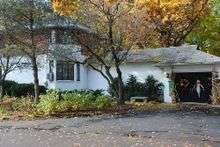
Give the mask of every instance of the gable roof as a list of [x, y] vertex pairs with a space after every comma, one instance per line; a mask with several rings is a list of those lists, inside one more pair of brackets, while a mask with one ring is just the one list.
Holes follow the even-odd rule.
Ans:
[[130, 55], [127, 60], [127, 62], [151, 62], [156, 63], [160, 66], [165, 65], [180, 65], [199, 64], [209, 64], [220, 63], [220, 57], [215, 56], [204, 52], [199, 50], [197, 50], [197, 46], [195, 45], [182, 45], [184, 46], [175, 47], [163, 48], [149, 49], [138, 51], [137, 52], [133, 51]]

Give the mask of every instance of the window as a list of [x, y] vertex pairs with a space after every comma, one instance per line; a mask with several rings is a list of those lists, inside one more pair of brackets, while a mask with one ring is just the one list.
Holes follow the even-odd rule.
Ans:
[[57, 64], [57, 68], [56, 79], [59, 80], [74, 80], [74, 63], [66, 61], [58, 61]]
[[72, 36], [70, 31], [58, 30], [56, 35], [57, 37], [56, 38], [56, 42], [60, 44], [71, 44], [72, 42]]
[[80, 64], [78, 63], [76, 64], [77, 72], [77, 81], [80, 81]]

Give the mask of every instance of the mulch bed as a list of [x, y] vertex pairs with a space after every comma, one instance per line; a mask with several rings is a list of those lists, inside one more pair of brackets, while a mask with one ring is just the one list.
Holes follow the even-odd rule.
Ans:
[[112, 108], [100, 110], [95, 109], [81, 110], [74, 111], [61, 113], [60, 114], [58, 113], [54, 115], [52, 115], [52, 117], [56, 117], [60, 118], [65, 117], [74, 117], [85, 116], [89, 116], [106, 115], [121, 115], [129, 113], [129, 112], [132, 108], [133, 107], [126, 105], [122, 105], [124, 106], [119, 106]]
[[180, 110], [185, 111], [198, 111], [207, 113], [212, 114], [219, 114], [220, 116], [220, 105], [214, 105], [203, 103], [197, 103], [190, 102], [186, 103], [181, 103], [180, 106]]
[[[27, 120], [40, 119], [55, 118], [59, 118], [68, 117], [66, 118], [75, 117], [85, 117], [103, 115], [120, 115], [131, 114], [131, 112], [136, 113], [158, 112], [171, 111], [184, 111], [182, 112], [189, 111], [195, 111], [204, 112], [210, 114], [215, 114], [220, 115], [220, 106], [216, 106], [207, 104], [193, 103], [182, 103], [178, 104], [173, 107], [173, 105], [170, 109], [169, 107], [173, 104], [167, 106], [168, 108], [169, 109], [160, 109], [160, 104], [156, 105], [152, 105], [153, 108], [155, 106], [156, 109], [149, 108], [149, 106], [138, 106], [138, 107], [131, 104], [127, 104], [118, 106], [118, 105], [111, 107], [107, 109], [97, 110], [99, 109], [94, 109], [80, 110], [67, 112], [59, 113], [53, 114], [55, 115], [46, 116], [38, 115], [40, 116], [28, 117], [22, 112], [14, 112], [12, 108], [12, 105], [13, 99], [9, 99], [0, 103], [0, 107], [4, 108], [10, 112], [11, 114], [9, 118], [2, 119], [5, 120]], [[142, 107], [144, 108], [142, 109], [138, 109]]]
[[66, 118], [75, 117], [85, 117], [101, 115], [121, 115], [129, 113], [130, 110], [133, 109], [132, 106], [128, 105], [124, 105], [111, 107], [107, 109], [95, 109], [79, 110], [67, 112], [58, 113], [48, 116], [43, 116], [41, 115], [32, 117], [28, 117], [24, 112], [14, 111], [13, 112], [12, 104], [14, 100], [12, 99], [8, 99], [10, 100], [7, 100], [0, 102], [0, 106], [10, 112], [10, 117], [1, 119], [4, 120], [29, 120], [40, 119], [55, 118], [59, 118], [68, 117]]

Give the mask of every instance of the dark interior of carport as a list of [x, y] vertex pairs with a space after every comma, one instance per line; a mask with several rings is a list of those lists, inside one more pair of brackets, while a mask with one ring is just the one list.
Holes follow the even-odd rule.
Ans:
[[[209, 103], [210, 101], [211, 92], [212, 86], [212, 73], [210, 72], [199, 72], [195, 73], [176, 73], [175, 76], [175, 83], [177, 94], [181, 102], [192, 102], [205, 103]], [[202, 86], [201, 87], [199, 96], [198, 97], [197, 83], [198, 83], [200, 82]]]

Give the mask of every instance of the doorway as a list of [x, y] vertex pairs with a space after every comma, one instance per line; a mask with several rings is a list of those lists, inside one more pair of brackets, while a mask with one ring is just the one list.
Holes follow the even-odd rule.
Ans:
[[203, 103], [207, 103], [211, 102], [211, 98], [212, 80], [212, 73], [210, 72], [200, 72], [198, 73], [176, 73], [175, 78], [175, 83], [177, 94], [180, 100], [180, 102], [194, 102]]

